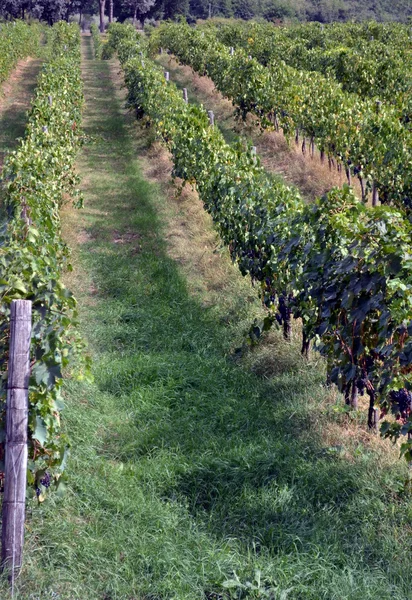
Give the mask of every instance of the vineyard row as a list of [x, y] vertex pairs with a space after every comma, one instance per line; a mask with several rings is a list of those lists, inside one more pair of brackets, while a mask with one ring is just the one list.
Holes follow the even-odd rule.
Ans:
[[4, 441], [8, 351], [9, 347], [10, 307], [12, 299], [26, 299], [32, 301], [33, 325], [30, 386], [29, 391], [29, 447], [28, 480], [41, 501], [51, 482], [61, 484], [68, 443], [67, 437], [62, 433], [60, 423], [62, 371], [76, 351], [83, 354], [83, 346], [76, 332], [76, 301], [61, 281], [63, 270], [70, 268], [68, 250], [61, 237], [59, 212], [65, 198], [76, 195], [77, 178], [74, 172], [74, 162], [81, 138], [79, 129], [83, 101], [80, 71], [80, 36], [78, 27], [61, 22], [48, 31], [46, 50], [48, 57], [40, 75], [24, 138], [17, 149], [6, 158], [3, 171], [8, 219], [2, 231], [0, 254], [2, 277], [0, 281], [0, 353], [2, 369], [2, 386], [1, 439]]
[[397, 23], [381, 25], [375, 24], [334, 24], [323, 28], [318, 24], [302, 25], [289, 28], [281, 28], [268, 24], [258, 24], [251, 22], [236, 22], [228, 24], [221, 24], [213, 29], [219, 41], [229, 46], [242, 48], [265, 66], [282, 61], [296, 69], [319, 72], [331, 76], [340, 83], [344, 91], [357, 94], [362, 98], [375, 98], [394, 105], [399, 112], [399, 116], [404, 123], [409, 123], [412, 115], [412, 48], [410, 28]]
[[354, 175], [359, 178], [363, 192], [363, 200], [366, 200], [368, 191], [373, 191], [373, 199], [377, 193], [382, 203], [412, 209], [412, 132], [403, 126], [394, 108], [371, 100], [362, 101], [354, 96], [343, 92], [339, 85], [317, 73], [298, 71], [280, 61], [266, 68], [241, 49], [232, 53], [229, 47], [222, 45], [211, 32], [207, 34], [183, 24], [164, 24], [151, 36], [151, 47], [154, 52], [161, 47], [167, 48], [184, 64], [190, 65], [198, 74], [210, 76], [218, 90], [232, 101], [243, 118], [249, 113], [255, 115], [263, 128], [281, 128], [288, 139], [301, 137], [303, 149], [308, 139], [312, 149], [315, 143], [320, 150], [322, 159], [327, 154], [330, 160], [334, 158], [346, 168], [349, 182]]

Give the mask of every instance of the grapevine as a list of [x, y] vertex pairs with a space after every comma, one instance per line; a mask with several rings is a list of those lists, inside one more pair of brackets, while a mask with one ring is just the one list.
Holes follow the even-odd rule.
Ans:
[[78, 179], [74, 172], [74, 162], [81, 138], [79, 129], [83, 101], [80, 71], [80, 35], [77, 27], [60, 22], [49, 31], [47, 47], [49, 58], [40, 75], [24, 138], [16, 151], [9, 155], [3, 169], [3, 174], [9, 218], [2, 236], [0, 251], [1, 270], [0, 291], [1, 440], [4, 441], [4, 418], [6, 394], [10, 304], [13, 299], [31, 299], [33, 308], [33, 321], [30, 386], [29, 391], [29, 447], [28, 484], [42, 493], [37, 496], [42, 500], [52, 478], [53, 484], [61, 484], [69, 444], [67, 436], [61, 430], [60, 418], [63, 369], [68, 367], [74, 354], [84, 354], [84, 347], [76, 331], [77, 316], [75, 299], [61, 281], [63, 271], [70, 268], [68, 250], [61, 236], [59, 211], [66, 196], [71, 195], [79, 201], [76, 190]]

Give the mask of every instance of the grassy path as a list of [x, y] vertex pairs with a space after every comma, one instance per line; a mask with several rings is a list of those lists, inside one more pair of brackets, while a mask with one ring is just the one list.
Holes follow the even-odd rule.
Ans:
[[[37, 78], [41, 65], [41, 60], [30, 59], [20, 62], [18, 66], [13, 72], [8, 81], [4, 83], [0, 90], [0, 176], [6, 152], [13, 150], [16, 147], [18, 138], [23, 136], [26, 123], [26, 112], [29, 108], [31, 99], [35, 90]], [[2, 203], [2, 190], [0, 187], [0, 207]]]
[[[234, 361], [232, 351], [241, 343], [241, 331], [259, 309], [248, 286], [216, 246], [212, 232], [200, 241], [190, 233], [198, 214], [191, 211], [189, 199], [174, 198], [159, 175], [166, 170], [164, 153], [150, 144], [151, 133], [125, 113], [118, 91], [120, 84], [116, 65], [92, 60], [89, 36], [83, 38], [83, 70], [86, 97], [85, 130], [90, 139], [79, 160], [86, 204], [82, 211], [65, 210], [65, 234], [73, 249], [74, 273], [66, 280], [78, 298], [83, 332], [94, 359], [94, 383], [66, 382], [64, 419], [72, 441], [67, 495], [53, 498], [39, 507], [29, 503], [25, 563], [19, 583], [20, 600], [209, 600], [265, 598], [271, 588], [274, 598], [293, 600], [407, 600], [411, 587], [409, 502], [395, 491], [405, 471], [380, 442], [350, 426], [321, 385], [324, 375], [319, 365], [302, 363], [294, 345], [282, 350], [274, 333], [265, 351], [273, 366], [271, 378], [250, 371], [250, 358]], [[206, 262], [227, 278], [223, 286], [209, 280]], [[247, 580], [261, 589], [241, 594]], [[230, 578], [234, 588], [223, 587]]]

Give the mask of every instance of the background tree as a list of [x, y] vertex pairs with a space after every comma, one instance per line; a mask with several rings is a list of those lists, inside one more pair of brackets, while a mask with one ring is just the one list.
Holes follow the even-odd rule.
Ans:
[[258, 13], [258, 9], [257, 4], [254, 0], [233, 0], [233, 11], [235, 17], [247, 20], [251, 19]]
[[194, 17], [202, 19], [206, 19], [211, 16], [212, 17], [220, 16], [229, 18], [233, 16], [233, 9], [232, 0], [190, 0], [190, 14]]
[[171, 18], [171, 19], [175, 18], [179, 16], [187, 16], [189, 13], [189, 0], [164, 0], [164, 18], [167, 19]]
[[122, 22], [128, 18], [133, 18], [133, 24], [136, 25], [138, 19], [142, 20], [149, 15], [151, 10], [156, 5], [156, 0], [117, 0], [116, 2], [114, 14], [118, 21]]

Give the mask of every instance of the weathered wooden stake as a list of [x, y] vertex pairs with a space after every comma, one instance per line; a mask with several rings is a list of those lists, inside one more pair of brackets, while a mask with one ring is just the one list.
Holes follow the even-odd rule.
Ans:
[[372, 206], [377, 206], [378, 202], [378, 190], [376, 185], [374, 181], [373, 185], [372, 194]]
[[51, 95], [48, 95], [48, 103], [51, 107], [53, 103], [53, 99]]
[[252, 146], [251, 149], [251, 153], [253, 161], [256, 163], [257, 157], [257, 150], [256, 146]]
[[306, 152], [306, 138], [303, 138], [302, 147], [301, 146], [302, 154], [304, 154], [305, 156]]
[[22, 300], [13, 300], [11, 304], [10, 335], [6, 413], [5, 470], [5, 480], [2, 513], [2, 568], [8, 572], [10, 577], [13, 596], [14, 590], [14, 579], [22, 564], [24, 533], [26, 487], [28, 453], [27, 446], [28, 416], [28, 392], [30, 369], [30, 349], [32, 314], [32, 305], [30, 301]]
[[170, 78], [170, 73], [167, 71], [165, 71], [164, 74], [164, 76], [167, 82], [169, 82]]
[[358, 389], [356, 383], [356, 381], [353, 381], [352, 385], [351, 396], [351, 402], [350, 402], [353, 409], [358, 410]]
[[379, 421], [380, 413], [378, 408], [374, 408], [373, 415], [373, 427], [375, 432], [378, 433], [379, 433]]
[[185, 102], [188, 103], [188, 95], [187, 88], [183, 88], [183, 97]]
[[211, 126], [214, 126], [214, 112], [210, 110], [209, 112], [208, 110], [209, 121]]
[[366, 190], [364, 181], [361, 175], [359, 175], [358, 178], [360, 183], [361, 189], [362, 198], [362, 202], [366, 203], [367, 197]]
[[350, 167], [348, 166], [345, 167], [346, 175], [349, 187], [351, 184], [351, 174]]
[[230, 55], [233, 56], [234, 54], [234, 48], [232, 47], [230, 47]]
[[162, 54], [163, 54], [163, 49], [161, 46], [159, 49], [159, 53]]

